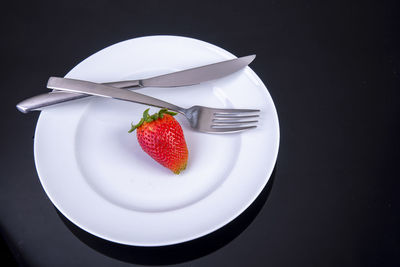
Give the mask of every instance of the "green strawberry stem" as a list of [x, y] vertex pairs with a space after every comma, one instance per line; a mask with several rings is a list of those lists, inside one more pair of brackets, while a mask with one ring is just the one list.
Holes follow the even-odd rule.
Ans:
[[134, 131], [136, 129], [141, 126], [145, 123], [149, 123], [156, 120], [160, 118], [161, 119], [163, 118], [164, 114], [168, 114], [172, 116], [174, 116], [178, 114], [175, 112], [170, 111], [166, 108], [163, 108], [159, 110], [160, 111], [152, 115], [148, 115], [150, 107], [143, 112], [143, 116], [139, 122], [135, 126], [132, 122], [131, 124], [131, 128], [128, 132], [130, 133]]

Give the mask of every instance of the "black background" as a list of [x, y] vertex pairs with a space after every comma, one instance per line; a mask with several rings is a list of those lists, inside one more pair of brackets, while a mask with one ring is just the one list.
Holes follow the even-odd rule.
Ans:
[[[8, 5], [1, 4], [1, 99], [2, 129], [1, 133], [0, 230], [4, 241], [1, 249], [22, 266], [111, 266], [180, 264], [184, 266], [400, 266], [399, 150], [399, 91], [400, 80], [399, 4], [393, 1], [168, 1], [15, 1]], [[44, 193], [35, 170], [33, 155], [33, 136], [38, 113], [24, 115], [15, 109], [16, 103], [30, 96], [48, 91], [45, 84], [49, 76], [62, 76], [82, 60], [100, 49], [125, 39], [158, 34], [181, 35], [206, 41], [221, 47], [238, 56], [256, 53], [257, 57], [251, 67], [265, 83], [276, 104], [281, 128], [281, 144], [274, 175], [260, 197], [242, 216], [215, 233], [195, 241], [180, 245], [160, 248], [127, 247], [100, 240], [78, 229], [59, 214]]]

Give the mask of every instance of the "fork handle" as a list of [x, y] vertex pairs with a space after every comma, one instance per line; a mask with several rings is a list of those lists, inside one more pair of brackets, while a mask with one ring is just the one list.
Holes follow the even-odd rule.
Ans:
[[[26, 99], [17, 104], [17, 109], [22, 112], [26, 113], [43, 108], [49, 106], [65, 102], [82, 98], [88, 97], [88, 94], [74, 93], [63, 92], [57, 91], [41, 94]], [[130, 81], [125, 81], [105, 83], [103, 84], [110, 86], [119, 88], [123, 88], [138, 89], [143, 87], [138, 80], [128, 80]]]
[[80, 93], [98, 96], [106, 97], [138, 103], [162, 108], [166, 108], [184, 114], [185, 110], [182, 108], [175, 105], [156, 98], [142, 94], [126, 90], [105, 85], [106, 84], [99, 84], [91, 82], [79, 80], [63, 78], [54, 77], [50, 77], [47, 86], [48, 88], [57, 90], [70, 92], [75, 93]]

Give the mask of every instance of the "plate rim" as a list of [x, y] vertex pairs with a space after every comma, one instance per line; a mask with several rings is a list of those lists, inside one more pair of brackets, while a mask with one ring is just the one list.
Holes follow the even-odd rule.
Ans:
[[[266, 172], [263, 185], [258, 188], [258, 190], [253, 192], [251, 198], [239, 210], [223, 220], [223, 221], [206, 231], [198, 232], [197, 234], [193, 234], [190, 238], [186, 238], [176, 239], [172, 242], [162, 242], [158, 243], [150, 242], [147, 244], [142, 244], [112, 239], [100, 233], [97, 233], [89, 229], [77, 222], [73, 216], [68, 216], [53, 197], [47, 190], [46, 186], [43, 184], [38, 165], [36, 151], [37, 153], [37, 143], [35, 138], [34, 145], [34, 152], [35, 164], [38, 174], [40, 182], [46, 194], [57, 209], [61, 214], [78, 227], [93, 235], [112, 242], [127, 245], [150, 247], [171, 245], [189, 241], [196, 239], [211, 233], [223, 227], [235, 219], [247, 209], [258, 197], [267, 184], [275, 168], [279, 151], [280, 143], [280, 128], [279, 119], [276, 107], [271, 95], [266, 86], [254, 71], [249, 68], [253, 75], [262, 85], [265, 89], [267, 94], [271, 100], [273, 105], [274, 116], [273, 116], [276, 121], [275, 135], [277, 139], [275, 142], [276, 148], [272, 155], [273, 161], [272, 168], [268, 169]], [[77, 64], [65, 75], [66, 77], [78, 66], [87, 59], [94, 56], [104, 50], [118, 45], [122, 43], [144, 38], [157, 38], [161, 37], [174, 38], [180, 38], [189, 39], [193, 41], [202, 43], [208, 46], [212, 46], [221, 50], [234, 57], [234, 55], [224, 49], [207, 42], [189, 37], [170, 35], [154, 35], [150, 36], [146, 36], [134, 38], [119, 42], [106, 47], [92, 54]], [[42, 113], [39, 116], [35, 131], [35, 137], [40, 129], [39, 124], [43, 118]], [[268, 103], [267, 99], [263, 100]]]

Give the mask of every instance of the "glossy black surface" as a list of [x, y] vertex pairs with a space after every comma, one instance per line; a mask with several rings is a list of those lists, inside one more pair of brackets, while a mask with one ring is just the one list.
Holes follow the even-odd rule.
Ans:
[[[3, 102], [0, 106], [2, 116], [1, 149], [2, 176], [0, 180], [0, 232], [4, 241], [1, 249], [23, 266], [130, 266], [153, 265], [200, 266], [400, 266], [399, 148], [400, 42], [399, 4], [394, 1], [197, 1], [32, 1], [14, 2], [3, 6], [1, 19], [1, 94]], [[265, 83], [275, 102], [280, 120], [281, 144], [273, 179], [254, 204], [235, 221], [211, 235], [181, 245], [150, 249], [117, 245], [94, 237], [79, 229], [58, 213], [42, 189], [36, 173], [33, 156], [33, 137], [38, 114], [22, 114], [14, 107], [20, 100], [47, 91], [45, 85], [49, 76], [62, 76], [82, 60], [99, 50], [117, 42], [136, 37], [159, 34], [188, 36], [215, 44], [239, 56], [256, 53], [258, 58], [250, 65]]]

